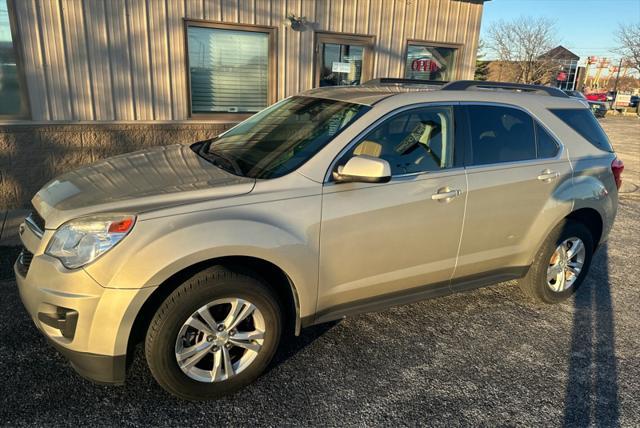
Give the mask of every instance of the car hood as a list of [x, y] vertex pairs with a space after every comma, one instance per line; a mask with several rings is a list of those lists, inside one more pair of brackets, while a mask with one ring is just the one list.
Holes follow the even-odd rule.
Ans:
[[255, 179], [236, 176], [217, 167], [198, 156], [189, 146], [183, 145], [161, 146], [110, 158], [82, 168], [61, 175], [44, 186], [32, 199], [33, 206], [45, 220], [47, 229], [54, 228], [71, 219], [96, 213], [115, 212], [135, 213], [175, 205], [234, 196], [251, 192], [255, 183]]

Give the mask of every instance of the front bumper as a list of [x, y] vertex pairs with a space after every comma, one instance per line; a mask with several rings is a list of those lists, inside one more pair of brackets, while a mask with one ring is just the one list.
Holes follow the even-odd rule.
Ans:
[[63, 355], [68, 360], [75, 371], [83, 377], [93, 382], [101, 384], [123, 384], [126, 376], [126, 355], [112, 356], [73, 351], [48, 338], [49, 343]]
[[123, 383], [125, 377], [127, 347], [132, 326], [140, 309], [155, 288], [127, 289], [116, 289], [102, 287], [82, 269], [70, 271], [64, 268], [58, 260], [42, 253], [46, 236], [41, 240], [34, 239], [29, 230], [22, 229], [21, 237], [26, 251], [29, 255], [29, 263], [25, 267], [22, 255], [14, 266], [15, 277], [22, 302], [34, 323], [52, 345], [68, 358], [76, 371], [86, 378], [101, 383]]

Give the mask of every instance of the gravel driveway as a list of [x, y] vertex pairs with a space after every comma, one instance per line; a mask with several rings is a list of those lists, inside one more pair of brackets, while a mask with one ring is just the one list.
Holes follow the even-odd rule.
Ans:
[[[178, 425], [182, 426], [319, 425], [466, 425], [479, 426], [512, 425], [541, 426], [573, 425], [640, 426], [640, 280], [640, 191], [640, 122], [633, 119], [605, 119], [604, 124], [627, 168], [618, 218], [608, 244], [597, 252], [590, 275], [574, 300], [555, 306], [538, 306], [526, 300], [512, 282], [478, 290], [313, 327], [281, 348], [269, 371], [254, 384], [230, 398], [208, 403], [184, 403], [165, 394], [153, 381], [139, 349], [126, 386], [119, 387], [98, 386], [81, 379], [54, 350], [48, 347], [24, 312], [13, 280], [0, 280], [0, 424], [9, 426], [32, 425]], [[5, 277], [15, 250], [0, 247], [0, 268]]]

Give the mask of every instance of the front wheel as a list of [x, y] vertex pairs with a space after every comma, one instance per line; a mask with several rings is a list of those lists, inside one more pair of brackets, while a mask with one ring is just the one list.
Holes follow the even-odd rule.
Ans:
[[537, 301], [550, 304], [560, 302], [568, 298], [579, 288], [589, 269], [594, 251], [593, 235], [584, 224], [571, 220], [566, 220], [552, 231], [541, 247], [527, 275], [519, 281], [520, 288], [530, 297]]
[[214, 399], [234, 392], [256, 379], [271, 361], [280, 339], [282, 322], [280, 307], [277, 300], [266, 285], [250, 275], [217, 266], [199, 273], [181, 285], [168, 297], [155, 314], [147, 333], [145, 351], [149, 367], [156, 381], [167, 391], [181, 398], [192, 400]]

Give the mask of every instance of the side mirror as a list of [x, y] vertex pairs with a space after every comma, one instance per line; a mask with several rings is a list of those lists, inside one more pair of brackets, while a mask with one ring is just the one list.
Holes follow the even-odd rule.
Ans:
[[377, 183], [384, 183], [390, 181], [391, 177], [391, 168], [389, 164], [386, 160], [366, 155], [358, 155], [349, 159], [346, 165], [339, 167], [333, 173], [333, 178], [337, 183], [352, 182]]

